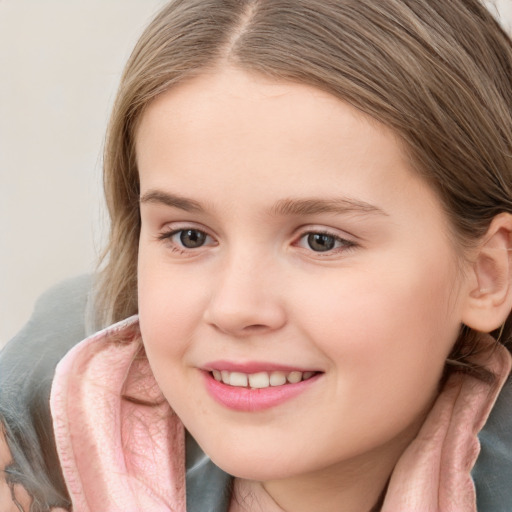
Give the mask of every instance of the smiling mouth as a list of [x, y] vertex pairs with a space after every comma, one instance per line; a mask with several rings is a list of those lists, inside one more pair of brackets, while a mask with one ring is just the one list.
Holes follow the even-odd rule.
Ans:
[[212, 370], [210, 373], [216, 381], [232, 387], [236, 387], [254, 389], [260, 389], [283, 386], [291, 384], [295, 384], [310, 379], [319, 373], [315, 371], [304, 371], [306, 372], [296, 371], [284, 372], [282, 371], [260, 372], [249, 374], [238, 372]]
[[316, 387], [324, 372], [320, 371], [300, 370], [296, 368], [272, 368], [272, 364], [268, 365], [266, 372], [262, 367], [261, 363], [241, 365], [221, 362], [212, 364], [209, 368], [203, 370], [204, 382], [208, 392], [214, 400], [230, 410], [240, 412], [260, 412], [283, 404]]

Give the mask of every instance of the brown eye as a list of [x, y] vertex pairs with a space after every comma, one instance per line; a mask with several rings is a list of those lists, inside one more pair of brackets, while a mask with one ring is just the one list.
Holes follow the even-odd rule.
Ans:
[[184, 247], [188, 249], [192, 249], [200, 247], [204, 245], [206, 241], [207, 237], [206, 233], [195, 229], [190, 229], [186, 230], [179, 231], [179, 238], [181, 243]]
[[325, 252], [333, 249], [336, 245], [336, 238], [330, 235], [321, 233], [311, 233], [307, 235], [307, 243], [310, 248], [314, 251], [319, 252]]

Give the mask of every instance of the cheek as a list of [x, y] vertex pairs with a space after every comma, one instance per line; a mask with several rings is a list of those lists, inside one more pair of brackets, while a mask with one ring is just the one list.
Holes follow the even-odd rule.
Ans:
[[457, 306], [453, 299], [452, 292], [457, 287], [451, 265], [439, 265], [438, 259], [433, 259], [431, 266], [407, 264], [413, 259], [408, 259], [399, 264], [400, 272], [369, 271], [364, 274], [351, 273], [337, 285], [332, 281], [316, 287], [323, 293], [302, 295], [301, 310], [295, 312], [297, 318], [302, 318], [302, 327], [331, 361], [334, 370], [339, 373], [339, 383], [359, 388], [358, 393], [367, 388], [370, 395], [378, 388], [390, 393], [420, 387], [435, 388], [444, 366], [444, 362], [452, 347], [458, 333], [460, 322]]
[[[372, 444], [377, 440], [390, 439], [422, 417], [436, 395], [446, 358], [456, 337], [457, 324], [452, 317], [447, 316], [448, 300], [445, 283], [430, 280], [410, 281], [404, 286], [394, 280], [394, 288], [389, 286], [386, 278], [369, 280], [367, 290], [359, 280], [357, 295], [347, 281], [345, 290], [339, 289], [322, 307], [318, 300], [304, 306], [311, 311], [315, 311], [314, 320], [308, 327], [303, 327], [329, 361], [331, 366], [328, 373], [333, 394], [330, 403], [337, 403], [337, 407], [329, 412], [339, 419], [332, 425], [342, 425], [347, 434], [357, 432], [362, 442]], [[379, 425], [379, 430], [375, 431], [375, 425]], [[305, 311], [302, 318], [307, 318]]]
[[148, 355], [153, 353], [159, 356], [180, 356], [185, 352], [191, 333], [201, 320], [203, 313], [203, 305], [206, 299], [205, 287], [185, 271], [181, 271], [180, 267], [174, 268], [157, 258], [153, 257], [150, 250], [141, 247], [138, 265], [138, 296], [140, 324], [144, 342]]
[[139, 259], [138, 283], [139, 317], [141, 334], [147, 357], [157, 382], [164, 395], [175, 411], [179, 411], [180, 416], [183, 420], [182, 412], [189, 410], [190, 404], [194, 404], [194, 415], [199, 414], [202, 408], [194, 394], [191, 386], [178, 384], [191, 377], [191, 369], [187, 363], [194, 332], [202, 316], [200, 289], [180, 272], [170, 272], [168, 266], [149, 261], [143, 252]]

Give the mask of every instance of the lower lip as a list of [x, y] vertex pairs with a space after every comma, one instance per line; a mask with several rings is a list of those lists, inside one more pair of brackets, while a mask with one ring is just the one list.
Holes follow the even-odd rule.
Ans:
[[214, 379], [211, 373], [204, 371], [206, 386], [209, 393], [217, 402], [228, 408], [236, 411], [251, 412], [256, 412], [275, 407], [282, 404], [304, 392], [309, 388], [320, 378], [321, 374], [317, 374], [309, 379], [293, 384], [257, 389], [231, 386], [225, 384]]

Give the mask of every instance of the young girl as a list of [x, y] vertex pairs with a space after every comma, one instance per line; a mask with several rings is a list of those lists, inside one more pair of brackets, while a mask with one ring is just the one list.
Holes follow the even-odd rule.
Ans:
[[[93, 302], [97, 323], [120, 322], [76, 345], [60, 362], [52, 382], [50, 411], [29, 399], [36, 377], [20, 393], [14, 378], [2, 396], [10, 503], [22, 510], [61, 507], [77, 511], [162, 511], [297, 512], [308, 511], [463, 512], [477, 510], [491, 512], [512, 509], [510, 485], [511, 451], [505, 407], [511, 356], [505, 347], [511, 336], [512, 282], [512, 43], [478, 0], [175, 0], [165, 7], [142, 36], [125, 70], [109, 130], [105, 162], [105, 186], [112, 224], [106, 263]], [[50, 351], [47, 375], [68, 347], [57, 334], [59, 350]], [[484, 448], [471, 478], [479, 450], [478, 437], [501, 391], [500, 400], [481, 435]], [[27, 430], [35, 441], [24, 451]], [[49, 412], [52, 416], [53, 436], [48, 435]], [[58, 458], [61, 473], [49, 461]]]

